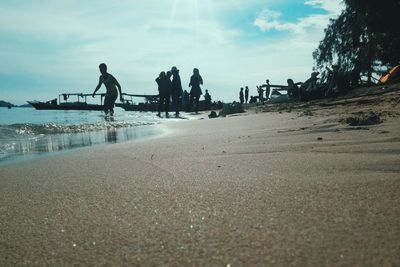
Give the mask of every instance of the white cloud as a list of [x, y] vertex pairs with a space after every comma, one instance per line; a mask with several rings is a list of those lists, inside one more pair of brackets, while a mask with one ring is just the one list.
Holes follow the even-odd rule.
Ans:
[[335, 15], [339, 15], [340, 13], [343, 9], [343, 5], [342, 3], [338, 1], [326, 0], [307, 0], [306, 2], [305, 0], [305, 5], [313, 6], [313, 7], [317, 8], [322, 9], [328, 12], [328, 14], [335, 16]]
[[279, 17], [281, 17], [281, 13], [276, 11], [265, 9], [258, 15], [254, 23], [254, 25], [258, 27], [263, 31], [268, 31], [274, 29], [280, 31], [288, 30], [292, 29], [295, 25], [290, 23], [282, 23], [278, 21]]
[[315, 8], [324, 10], [327, 14], [311, 14], [307, 16], [299, 18], [294, 23], [290, 22], [283, 22], [279, 20], [282, 15], [281, 13], [273, 10], [265, 9], [258, 15], [254, 22], [254, 25], [264, 32], [272, 30], [283, 31], [290, 31], [299, 34], [303, 34], [311, 29], [318, 29], [325, 28], [330, 18], [331, 18], [339, 14], [342, 9], [340, 2], [329, 0], [308, 0], [303, 3], [310, 6]]

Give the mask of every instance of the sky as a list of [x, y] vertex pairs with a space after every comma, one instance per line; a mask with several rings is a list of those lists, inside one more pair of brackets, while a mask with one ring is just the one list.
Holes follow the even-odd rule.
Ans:
[[[98, 65], [103, 62], [107, 64], [109, 73], [116, 77], [125, 93], [138, 94], [158, 94], [155, 79], [161, 71], [168, 71], [173, 65], [179, 69], [183, 87], [189, 91], [188, 83], [194, 67], [199, 69], [204, 81], [203, 90], [208, 89], [213, 99], [228, 102], [238, 99], [240, 87], [249, 86], [251, 95], [256, 95], [256, 87], [269, 79], [271, 84], [285, 84], [288, 77], [301, 82], [308, 78], [314, 65], [312, 54], [322, 39], [330, 18], [336, 18], [344, 7], [339, 0], [140, 0], [88, 1], [76, 0], [1, 0], [0, 8], [0, 99], [16, 104], [24, 104], [28, 100], [49, 100], [63, 93], [93, 93], [100, 75]], [[103, 85], [99, 92], [106, 92]]]

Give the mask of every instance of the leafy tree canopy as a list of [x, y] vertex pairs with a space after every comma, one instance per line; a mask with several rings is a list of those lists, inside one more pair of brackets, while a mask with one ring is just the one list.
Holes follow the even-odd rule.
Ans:
[[318, 69], [335, 64], [339, 65], [340, 70], [351, 74], [351, 79], [353, 84], [357, 84], [362, 76], [366, 76], [370, 82], [373, 73], [380, 73], [384, 69], [399, 64], [400, 56], [400, 26], [396, 21], [398, 14], [400, 14], [400, 0], [387, 0], [383, 1], [369, 0], [362, 1], [358, 0], [344, 0], [345, 8], [338, 18], [331, 20], [328, 26], [325, 30], [325, 37], [320, 43], [318, 48], [314, 51], [313, 55]]

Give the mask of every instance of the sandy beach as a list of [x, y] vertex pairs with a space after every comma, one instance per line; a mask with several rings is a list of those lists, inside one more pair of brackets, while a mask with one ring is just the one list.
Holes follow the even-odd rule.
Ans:
[[[0, 167], [0, 266], [262, 266], [400, 266], [400, 142], [399, 89], [395, 87], [385, 92], [379, 91], [344, 99], [286, 105], [269, 105], [253, 107], [243, 114], [221, 118], [163, 124], [164, 135], [131, 142], [80, 149], [68, 153]], [[356, 120], [367, 115], [367, 120]]]

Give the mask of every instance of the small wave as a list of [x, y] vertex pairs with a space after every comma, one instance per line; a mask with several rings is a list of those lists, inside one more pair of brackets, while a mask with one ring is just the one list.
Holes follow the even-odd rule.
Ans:
[[116, 129], [121, 128], [133, 127], [140, 126], [151, 125], [155, 123], [147, 122], [135, 122], [112, 121], [108, 122], [102, 122], [86, 124], [72, 125], [62, 125], [53, 123], [41, 124], [33, 124], [29, 123], [8, 125], [4, 126], [0, 126], [0, 137], [5, 138], [9, 137], [26, 136], [33, 136], [49, 134], [81, 133], [86, 132], [106, 130], [112, 128]]

